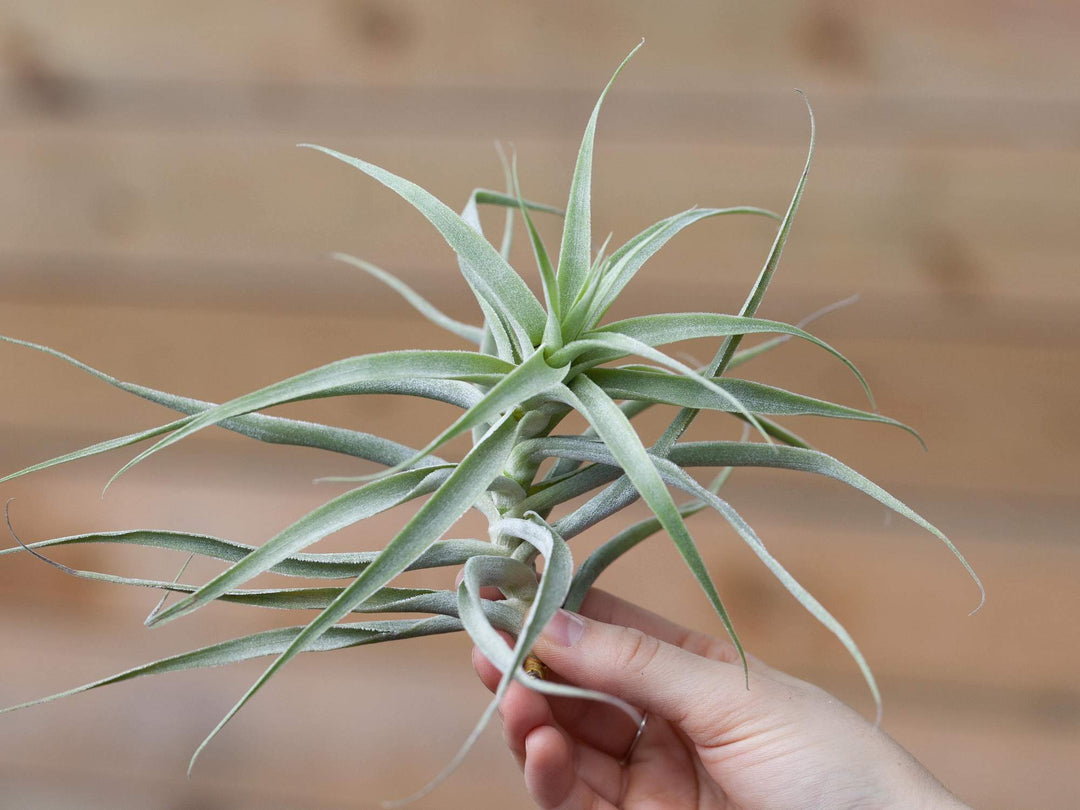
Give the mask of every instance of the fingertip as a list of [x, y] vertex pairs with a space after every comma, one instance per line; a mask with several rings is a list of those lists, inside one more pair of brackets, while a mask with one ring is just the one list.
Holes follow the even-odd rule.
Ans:
[[526, 739], [536, 728], [554, 723], [554, 718], [546, 698], [518, 683], [512, 683], [498, 710], [503, 721], [504, 733], [508, 746], [518, 755], [523, 756], [526, 751]]
[[498, 670], [483, 654], [478, 647], [474, 646], [472, 650], [472, 665], [483, 685], [491, 692], [495, 691], [501, 678], [501, 674]]
[[524, 777], [527, 789], [541, 808], [553, 808], [563, 804], [570, 795], [576, 781], [573, 759], [573, 751], [570, 741], [561, 731], [550, 725], [542, 725], [533, 729], [525, 738], [525, 752]]

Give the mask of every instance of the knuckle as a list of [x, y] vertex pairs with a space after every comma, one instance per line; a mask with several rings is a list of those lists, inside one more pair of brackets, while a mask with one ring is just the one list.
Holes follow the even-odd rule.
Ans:
[[650, 668], [661, 650], [661, 644], [657, 639], [639, 630], [632, 628], [622, 628], [616, 638], [616, 652], [614, 662], [615, 666], [621, 671], [640, 672]]
[[730, 641], [723, 639], [719, 639], [709, 635], [695, 631], [688, 631], [679, 642], [679, 646], [686, 651], [703, 658], [723, 663], [734, 663], [739, 661], [738, 651]]

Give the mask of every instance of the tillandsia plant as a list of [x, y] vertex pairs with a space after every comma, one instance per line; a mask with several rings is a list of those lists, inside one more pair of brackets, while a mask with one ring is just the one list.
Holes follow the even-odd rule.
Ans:
[[[311, 622], [249, 635], [164, 659], [31, 703], [27, 706], [140, 676], [277, 656], [195, 752], [194, 758], [239, 709], [296, 655], [463, 630], [503, 673], [497, 692], [455, 762], [487, 723], [513, 679], [543, 693], [613, 702], [636, 719], [636, 710], [614, 698], [527, 675], [523, 666], [543, 628], [558, 608], [577, 609], [599, 574], [647, 537], [662, 532], [674, 543], [746, 664], [742, 645], [685, 520], [697, 511], [715, 509], [796, 599], [840, 640], [858, 665], [880, 710], [879, 688], [855, 642], [833, 616], [791, 576], [718, 490], [732, 467], [771, 467], [824, 475], [848, 484], [937, 536], [979, 583], [964, 557], [938, 529], [874, 483], [787, 430], [777, 419], [797, 415], [878, 422], [915, 432], [885, 416], [726, 375], [792, 337], [809, 342], [846, 364], [870, 396], [859, 370], [839, 352], [801, 327], [755, 316], [777, 267], [805, 186], [814, 144], [812, 112], [809, 156], [783, 216], [756, 207], [693, 208], [663, 219], [612, 251], [592, 252], [590, 189], [595, 127], [610, 81], [591, 114], [580, 148], [565, 211], [522, 199], [515, 166], [505, 161], [507, 191], [474, 190], [460, 215], [416, 184], [362, 160], [326, 148], [312, 147], [360, 171], [410, 202], [445, 237], [483, 314], [482, 327], [453, 320], [389, 273], [352, 256], [338, 257], [389, 284], [423, 315], [474, 347], [470, 350], [404, 350], [344, 358], [226, 402], [213, 404], [121, 381], [50, 348], [9, 338], [5, 341], [49, 353], [122, 390], [183, 414], [161, 426], [97, 444], [11, 474], [2, 480], [157, 438], [116, 474], [207, 427], [218, 426], [262, 442], [311, 447], [374, 462], [383, 467], [257, 547], [199, 534], [143, 530], [62, 537], [6, 549], [2, 554], [89, 543], [119, 543], [173, 550], [225, 561], [229, 567], [200, 586], [64, 569], [81, 577], [184, 594], [179, 601], [150, 615], [147, 626], [160, 626], [216, 601], [280, 609], [320, 611]], [[604, 323], [606, 312], [648, 259], [681, 230], [705, 218], [738, 214], [777, 219], [776, 236], [751, 291], [737, 314], [694, 312], [654, 314]], [[461, 414], [425, 446], [417, 449], [367, 433], [259, 413], [284, 402], [371, 394], [423, 397], [457, 406]], [[424, 501], [382, 549], [347, 553], [309, 553], [316, 541], [402, 503]], [[641, 498], [653, 516], [615, 534], [575, 568], [568, 541]], [[725, 411], [747, 426], [740, 441], [680, 441], [700, 410]], [[531, 244], [543, 292], [541, 301], [507, 262], [514, 220], [519, 214]], [[400, 573], [416, 569], [461, 566], [464, 573], [455, 591], [393, 586]], [[656, 347], [696, 338], [722, 339], [713, 361], [696, 370]], [[659, 439], [647, 447], [630, 420], [649, 407], [674, 405], [678, 413]], [[254, 589], [242, 586], [262, 573], [343, 581], [337, 587]], [[532, 220], [533, 212], [565, 217], [557, 262], [552, 260]], [[498, 248], [485, 238], [478, 213], [480, 204], [507, 207], [506, 227]], [[489, 523], [486, 538], [446, 539], [458, 520], [473, 509]], [[471, 430], [472, 446], [458, 462], [435, 455], [446, 442]], [[584, 417], [590, 428], [576, 436], [557, 431], [572, 411]], [[343, 621], [356, 614], [425, 614], [420, 618]], [[713, 467], [723, 472], [707, 487], [688, 469]], [[744, 335], [772, 336], [752, 348], [740, 348]], [[492, 585], [506, 598], [485, 599], [481, 590]], [[567, 503], [587, 494], [589, 499], [572, 509]], [[672, 489], [690, 497], [677, 503]]]

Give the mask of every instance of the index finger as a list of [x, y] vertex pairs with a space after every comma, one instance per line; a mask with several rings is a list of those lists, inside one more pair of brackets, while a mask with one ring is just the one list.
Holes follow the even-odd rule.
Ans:
[[589, 592], [582, 604], [580, 614], [605, 623], [634, 628], [667, 643], [703, 657], [727, 663], [732, 663], [739, 660], [738, 652], [730, 640], [718, 638], [682, 626], [646, 609], [594, 587]]

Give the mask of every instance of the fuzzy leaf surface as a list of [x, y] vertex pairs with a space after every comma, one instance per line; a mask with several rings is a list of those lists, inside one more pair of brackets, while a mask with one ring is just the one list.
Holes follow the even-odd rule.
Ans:
[[572, 403], [588, 420], [614, 459], [663, 525], [715, 610], [739, 653], [745, 669], [746, 661], [742, 646], [706, 566], [672, 498], [635, 430], [613, 401], [594, 383], [586, 377], [579, 377], [571, 383]]
[[699, 221], [712, 217], [737, 214], [757, 215], [780, 219], [779, 215], [766, 209], [750, 206], [739, 206], [722, 208], [694, 208], [669, 217], [637, 234], [612, 254], [600, 285], [600, 290], [589, 305], [587, 314], [582, 318], [582, 323], [588, 328], [595, 326], [643, 265], [671, 239], [682, 230]]
[[195, 593], [171, 606], [157, 615], [150, 625], [164, 624], [204, 605], [280, 563], [288, 557], [327, 536], [371, 516], [438, 489], [452, 474], [453, 470], [441, 468], [434, 470], [430, 468], [403, 472], [371, 483], [341, 495], [309, 513], [203, 586]]
[[629, 318], [600, 327], [597, 332], [614, 332], [632, 337], [648, 345], [653, 346], [700, 338], [719, 337], [771, 332], [790, 335], [809, 342], [827, 351], [846, 365], [856, 377], [872, 404], [873, 399], [868, 386], [861, 373], [852, 362], [832, 346], [797, 327], [777, 321], [747, 317], [708, 313], [667, 313]]
[[415, 207], [439, 232], [475, 277], [465, 279], [473, 286], [482, 282], [484, 290], [493, 297], [492, 304], [496, 305], [526, 331], [534, 346], [540, 343], [546, 318], [543, 308], [524, 282], [487, 240], [450, 208], [418, 185], [374, 165], [331, 149], [310, 144], [300, 144], [335, 158], [361, 171], [389, 188]]
[[[38, 550], [70, 545], [95, 544], [120, 544], [172, 550], [230, 562], [240, 562], [260, 547], [206, 535], [162, 530], [132, 530], [117, 532], [91, 533], [51, 539], [26, 544], [28, 548]], [[379, 555], [379, 551], [362, 551], [318, 554], [304, 553], [292, 554], [269, 568], [268, 572], [280, 575], [317, 579], [343, 579], [356, 577]], [[490, 543], [475, 539], [449, 539], [436, 542], [405, 570], [413, 570], [460, 565], [475, 554], [490, 553]], [[21, 545], [0, 550], [0, 556], [24, 551]]]
[[815, 473], [841, 482], [865, 494], [934, 535], [960, 562], [978, 588], [980, 597], [974, 612], [981, 608], [985, 600], [985, 591], [981, 581], [959, 549], [935, 526], [881, 487], [833, 457], [817, 450], [782, 446], [766, 447], [750, 443], [716, 441], [712, 442], [692, 442], [675, 445], [669, 455], [669, 460], [682, 467], [704, 466], [767, 467]]
[[[450, 527], [487, 489], [495, 477], [499, 475], [514, 443], [517, 424], [510, 416], [501, 419], [449, 474], [434, 493], [357, 579], [352, 583], [297, 636], [288, 647], [256, 681], [199, 746], [192, 758], [192, 764], [208, 743], [260, 688], [290, 660], [344, 617], [357, 605], [369, 598], [407, 567], [446, 532]], [[373, 487], [384, 482], [374, 482]]]
[[[693, 380], [652, 369], [618, 368], [594, 368], [585, 373], [614, 399], [638, 400], [663, 403], [697, 409], [732, 411], [733, 407], [728, 399], [716, 397], [711, 390], [704, 388]], [[752, 413], [785, 416], [811, 415], [825, 417], [877, 422], [900, 428], [919, 438], [915, 431], [902, 423], [888, 417], [795, 393], [779, 388], [751, 381], [724, 377], [714, 377], [709, 380], [718, 387], [726, 391]]]
[[[286, 649], [304, 627], [288, 627], [261, 632], [200, 648], [196, 650], [162, 659], [130, 669], [112, 676], [43, 698], [1, 709], [0, 714], [49, 702], [108, 685], [148, 675], [221, 666], [268, 655], [278, 654]], [[461, 629], [461, 622], [445, 615], [430, 618], [407, 620], [391, 620], [337, 625], [306, 650], [311, 652], [328, 651], [374, 643], [457, 631]]]
[[474, 352], [452, 351], [393, 351], [343, 359], [302, 373], [199, 413], [183, 426], [138, 455], [118, 471], [112, 480], [151, 455], [198, 431], [233, 417], [303, 398], [327, 396], [345, 386], [369, 382], [382, 383], [398, 380], [425, 378], [458, 380], [494, 385], [516, 367], [497, 358]]
[[566, 211], [557, 272], [560, 291], [561, 311], [568, 313], [580, 294], [587, 273], [591, 265], [591, 187], [593, 154], [596, 126], [601, 106], [608, 92], [619, 74], [643, 43], [643, 41], [632, 50], [618, 67], [599, 97], [586, 126], [576, 162]]

